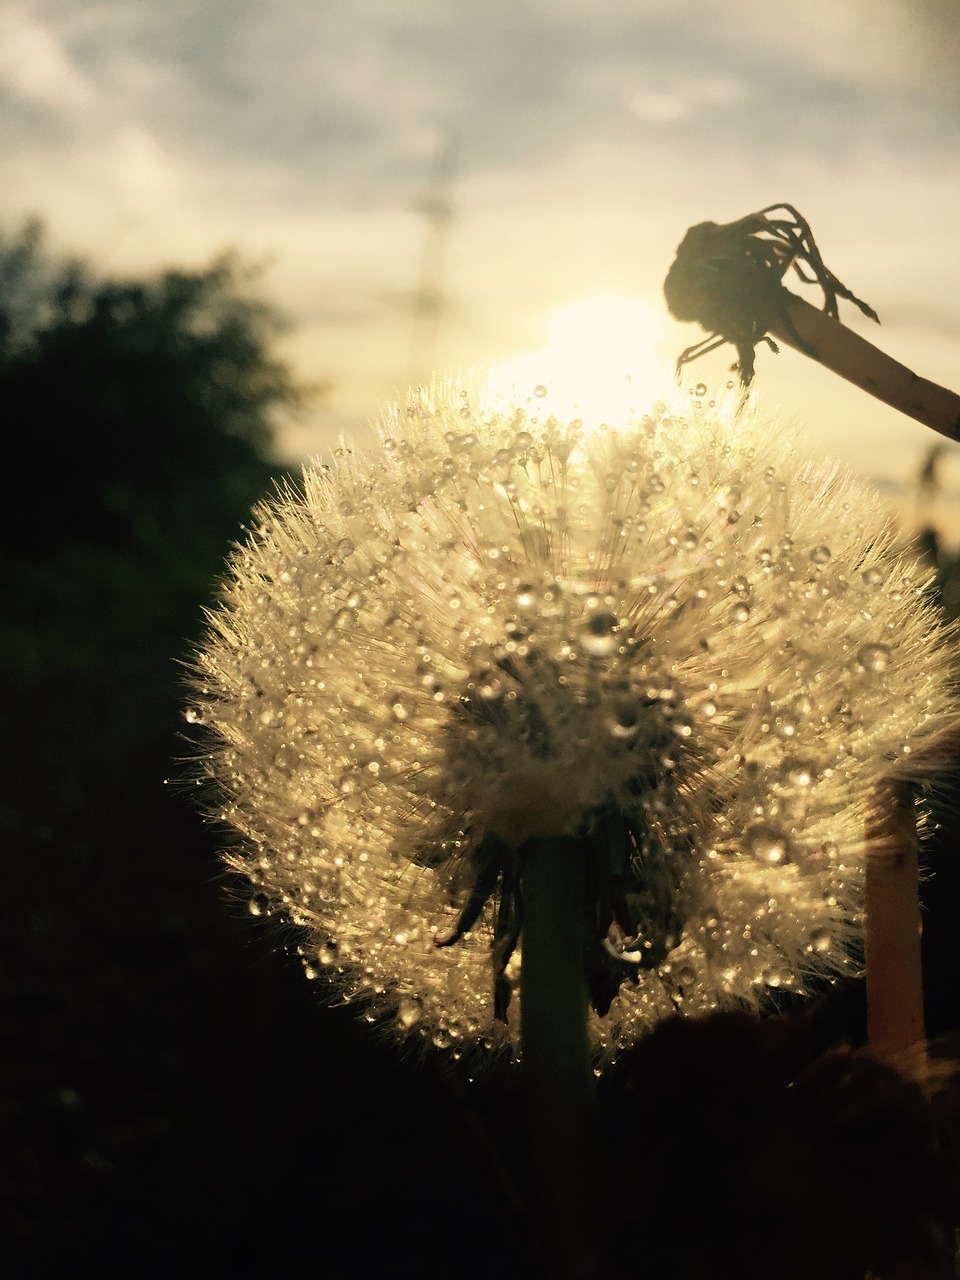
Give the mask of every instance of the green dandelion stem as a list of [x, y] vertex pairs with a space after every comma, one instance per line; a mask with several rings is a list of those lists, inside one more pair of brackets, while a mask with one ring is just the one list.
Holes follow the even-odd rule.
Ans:
[[521, 882], [523, 902], [521, 989], [521, 1056], [523, 1085], [534, 1172], [538, 1180], [547, 1252], [559, 1277], [587, 1277], [596, 1270], [600, 1251], [599, 1214], [601, 1170], [605, 1167], [601, 1149], [600, 1122], [587, 1028], [588, 995], [584, 973], [586, 852], [581, 841], [568, 837], [531, 839], [521, 848]]

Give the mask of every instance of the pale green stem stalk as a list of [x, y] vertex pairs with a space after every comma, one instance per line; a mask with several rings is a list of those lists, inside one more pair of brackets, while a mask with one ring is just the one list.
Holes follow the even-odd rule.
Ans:
[[556, 1275], [564, 1280], [585, 1280], [599, 1273], [602, 1250], [600, 1211], [606, 1165], [603, 1157], [599, 1114], [587, 1027], [588, 998], [584, 974], [586, 853], [581, 842], [571, 838], [545, 838], [528, 841], [520, 850], [523, 915], [521, 942], [521, 1050], [522, 1078], [534, 1173], [538, 1182], [547, 1255]]

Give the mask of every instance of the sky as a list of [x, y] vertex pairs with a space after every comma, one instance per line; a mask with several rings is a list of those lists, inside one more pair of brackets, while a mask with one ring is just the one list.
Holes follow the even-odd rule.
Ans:
[[[828, 266], [882, 317], [879, 329], [850, 306], [840, 312], [852, 327], [924, 377], [960, 391], [960, 2], [947, 0], [805, 0], [804, 6], [727, 0], [268, 0], [5, 0], [0, 10], [0, 230], [39, 214], [56, 249], [85, 256], [102, 273], [137, 274], [171, 265], [202, 266], [227, 247], [265, 265], [260, 288], [292, 321], [282, 349], [299, 375], [319, 388], [310, 412], [283, 428], [280, 445], [289, 459], [328, 450], [342, 431], [363, 441], [379, 407], [434, 370], [462, 371], [510, 362], [545, 347], [609, 372], [613, 358], [632, 358], [653, 384], [703, 332], [671, 320], [662, 297], [663, 280], [686, 228], [702, 221], [728, 222], [786, 200], [806, 215]], [[809, 442], [908, 501], [922, 457], [938, 437], [794, 352], [759, 350], [755, 385], [762, 412], [799, 424]], [[949, 446], [942, 464], [944, 494], [932, 517], [960, 530], [960, 446]], [[728, 347], [691, 368], [690, 379], [723, 388], [734, 353]], [[434, 318], [421, 305], [430, 293], [442, 300]]]

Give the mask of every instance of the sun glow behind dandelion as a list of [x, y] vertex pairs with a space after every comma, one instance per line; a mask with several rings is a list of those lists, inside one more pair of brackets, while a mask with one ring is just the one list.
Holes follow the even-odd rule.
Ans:
[[581, 417], [587, 424], [620, 419], [656, 396], [657, 389], [669, 384], [669, 358], [665, 353], [666, 327], [655, 309], [640, 300], [608, 297], [581, 300], [557, 311], [546, 321], [546, 345], [505, 363], [499, 371], [505, 389], [529, 393], [533, 387], [545, 399], [548, 393], [550, 413]]

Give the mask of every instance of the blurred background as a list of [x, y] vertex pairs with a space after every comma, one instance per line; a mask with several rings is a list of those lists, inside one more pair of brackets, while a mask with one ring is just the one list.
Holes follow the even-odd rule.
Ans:
[[[383, 1266], [411, 1275], [423, 1259], [477, 1276], [491, 1267], [476, 1241], [499, 1240], [501, 1275], [527, 1268], [512, 1163], [510, 1098], [469, 1095], [373, 1046], [345, 1011], [327, 1010], [273, 935], [232, 899], [219, 869], [216, 841], [187, 796], [182, 673], [224, 557], [256, 501], [309, 456], [325, 457], [343, 433], [369, 443], [379, 406], [437, 369], [577, 367], [585, 387], [628, 365], [657, 397], [680, 350], [703, 336], [667, 316], [661, 286], [685, 229], [789, 200], [808, 218], [829, 268], [881, 314], [879, 330], [851, 307], [843, 318], [896, 359], [956, 391], [960, 386], [960, 163], [960, 15], [953, 0], [808, 0], [802, 12], [739, 0], [547, 0], [466, 6], [453, 0], [233, 0], [85, 0], [6, 0], [0, 15], [0, 411], [7, 459], [0, 651], [6, 677], [6, 786], [0, 801], [0, 1253], [15, 1275], [71, 1275], [85, 1261], [105, 1275], [152, 1276], [199, 1255], [208, 1274], [296, 1269], [350, 1278]], [[810, 441], [879, 485], [936, 569], [945, 609], [960, 613], [960, 450], [797, 355], [759, 350], [756, 385], [762, 413], [800, 423]], [[933, 788], [941, 826], [926, 844], [925, 927], [930, 1033], [958, 1026], [954, 780], [946, 776]], [[689, 379], [723, 387], [735, 354], [728, 347], [689, 369]]]

